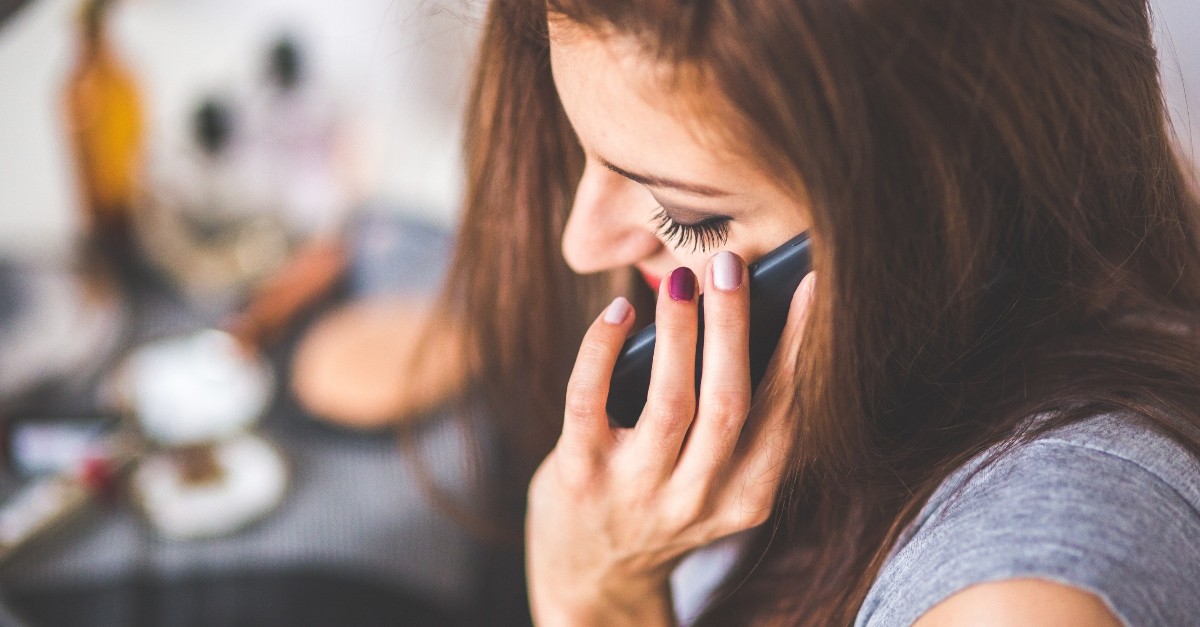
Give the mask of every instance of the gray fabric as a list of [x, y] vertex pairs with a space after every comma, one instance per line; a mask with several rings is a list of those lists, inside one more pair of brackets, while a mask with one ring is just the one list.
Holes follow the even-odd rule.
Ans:
[[1127, 416], [1098, 416], [1053, 432], [1000, 456], [997, 462], [971, 477], [981, 459], [959, 470], [942, 485], [899, 542], [869, 592], [856, 620], [856, 626], [910, 625], [934, 605], [973, 584], [1015, 578], [1040, 578], [1096, 593], [1127, 625], [1200, 625], [1200, 464], [1175, 442], [1151, 430], [1141, 419]]
[[681, 627], [687, 627], [695, 623], [710, 602], [712, 593], [736, 563], [745, 541], [750, 536], [750, 532], [744, 532], [726, 538], [689, 553], [673, 571], [670, 579], [672, 596], [672, 602], [677, 624]]

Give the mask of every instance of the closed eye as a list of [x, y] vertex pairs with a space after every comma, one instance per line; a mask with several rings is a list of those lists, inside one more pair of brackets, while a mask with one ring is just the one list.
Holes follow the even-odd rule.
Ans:
[[657, 209], [653, 219], [659, 234], [666, 242], [677, 248], [690, 248], [691, 252], [706, 251], [723, 245], [727, 239], [731, 218], [724, 216], [714, 216], [695, 223], [680, 223], [667, 214], [664, 208], [660, 205]]

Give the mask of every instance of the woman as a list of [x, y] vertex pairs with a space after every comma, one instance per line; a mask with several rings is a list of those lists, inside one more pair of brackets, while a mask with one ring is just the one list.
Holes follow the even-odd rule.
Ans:
[[[701, 624], [1180, 624], [1200, 614], [1200, 436], [1200, 251], [1196, 236], [1196, 200], [1172, 148], [1159, 89], [1148, 7], [1143, 0], [813, 0], [613, 2], [494, 0], [489, 10], [468, 131], [469, 187], [460, 245], [446, 301], [470, 319], [474, 372], [508, 456], [500, 500], [518, 524], [528, 479], [527, 566], [534, 619], [545, 624], [668, 624], [674, 620], [670, 574], [694, 550], [736, 532], [735, 561], [706, 599]], [[752, 402], [745, 362], [748, 263], [805, 229], [814, 235], [814, 272], [801, 287], [767, 379]], [[635, 430], [612, 429], [603, 413], [608, 377], [625, 334], [654, 315], [660, 330], [649, 402]], [[699, 292], [705, 293], [705, 354], [698, 398], [692, 368]]]

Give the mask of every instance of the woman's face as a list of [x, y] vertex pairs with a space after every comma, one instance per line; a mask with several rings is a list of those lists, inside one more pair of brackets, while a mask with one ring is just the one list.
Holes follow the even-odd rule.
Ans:
[[[688, 88], [686, 95], [670, 89], [655, 76], [656, 62], [640, 52], [630, 40], [617, 37], [602, 37], [562, 19], [550, 19], [551, 60], [554, 79], [562, 104], [586, 155], [586, 163], [563, 238], [563, 255], [570, 268], [579, 273], [590, 273], [634, 265], [656, 290], [659, 280], [677, 267], [688, 266], [702, 277], [709, 257], [719, 250], [731, 250], [751, 262], [809, 227], [808, 209], [747, 159], [734, 156], [736, 151], [716, 149], [722, 143], [703, 131], [721, 120], [701, 120], [693, 111], [701, 108], [679, 106], [679, 98], [705, 98], [705, 90]], [[754, 147], [737, 147], [744, 154]]]

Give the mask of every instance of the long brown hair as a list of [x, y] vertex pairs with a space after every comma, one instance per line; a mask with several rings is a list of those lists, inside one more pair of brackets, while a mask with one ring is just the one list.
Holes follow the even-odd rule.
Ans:
[[[1170, 138], [1145, 0], [761, 0], [692, 0], [641, 2], [550, 0], [551, 9], [582, 25], [632, 36], [653, 58], [696, 70], [723, 98], [748, 157], [803, 193], [812, 210], [818, 287], [796, 381], [796, 410], [802, 421], [792, 468], [770, 522], [760, 530], [703, 620], [711, 624], [849, 624], [898, 532], [945, 477], [969, 457], [1013, 436], [1024, 417], [1047, 413], [1046, 429], [1101, 412], [1130, 409], [1200, 454], [1200, 340], [1200, 249], [1195, 231], [1198, 205]], [[573, 276], [558, 252], [563, 226], [584, 159], [558, 101], [549, 70], [546, 0], [491, 0], [466, 131], [469, 180], [460, 240], [443, 306], [469, 322], [473, 372], [507, 459], [501, 494], [509, 522], [519, 526], [526, 482], [560, 432], [565, 384], [583, 329], [607, 299], [621, 291], [644, 300], [649, 292], [624, 271], [597, 277]]]

